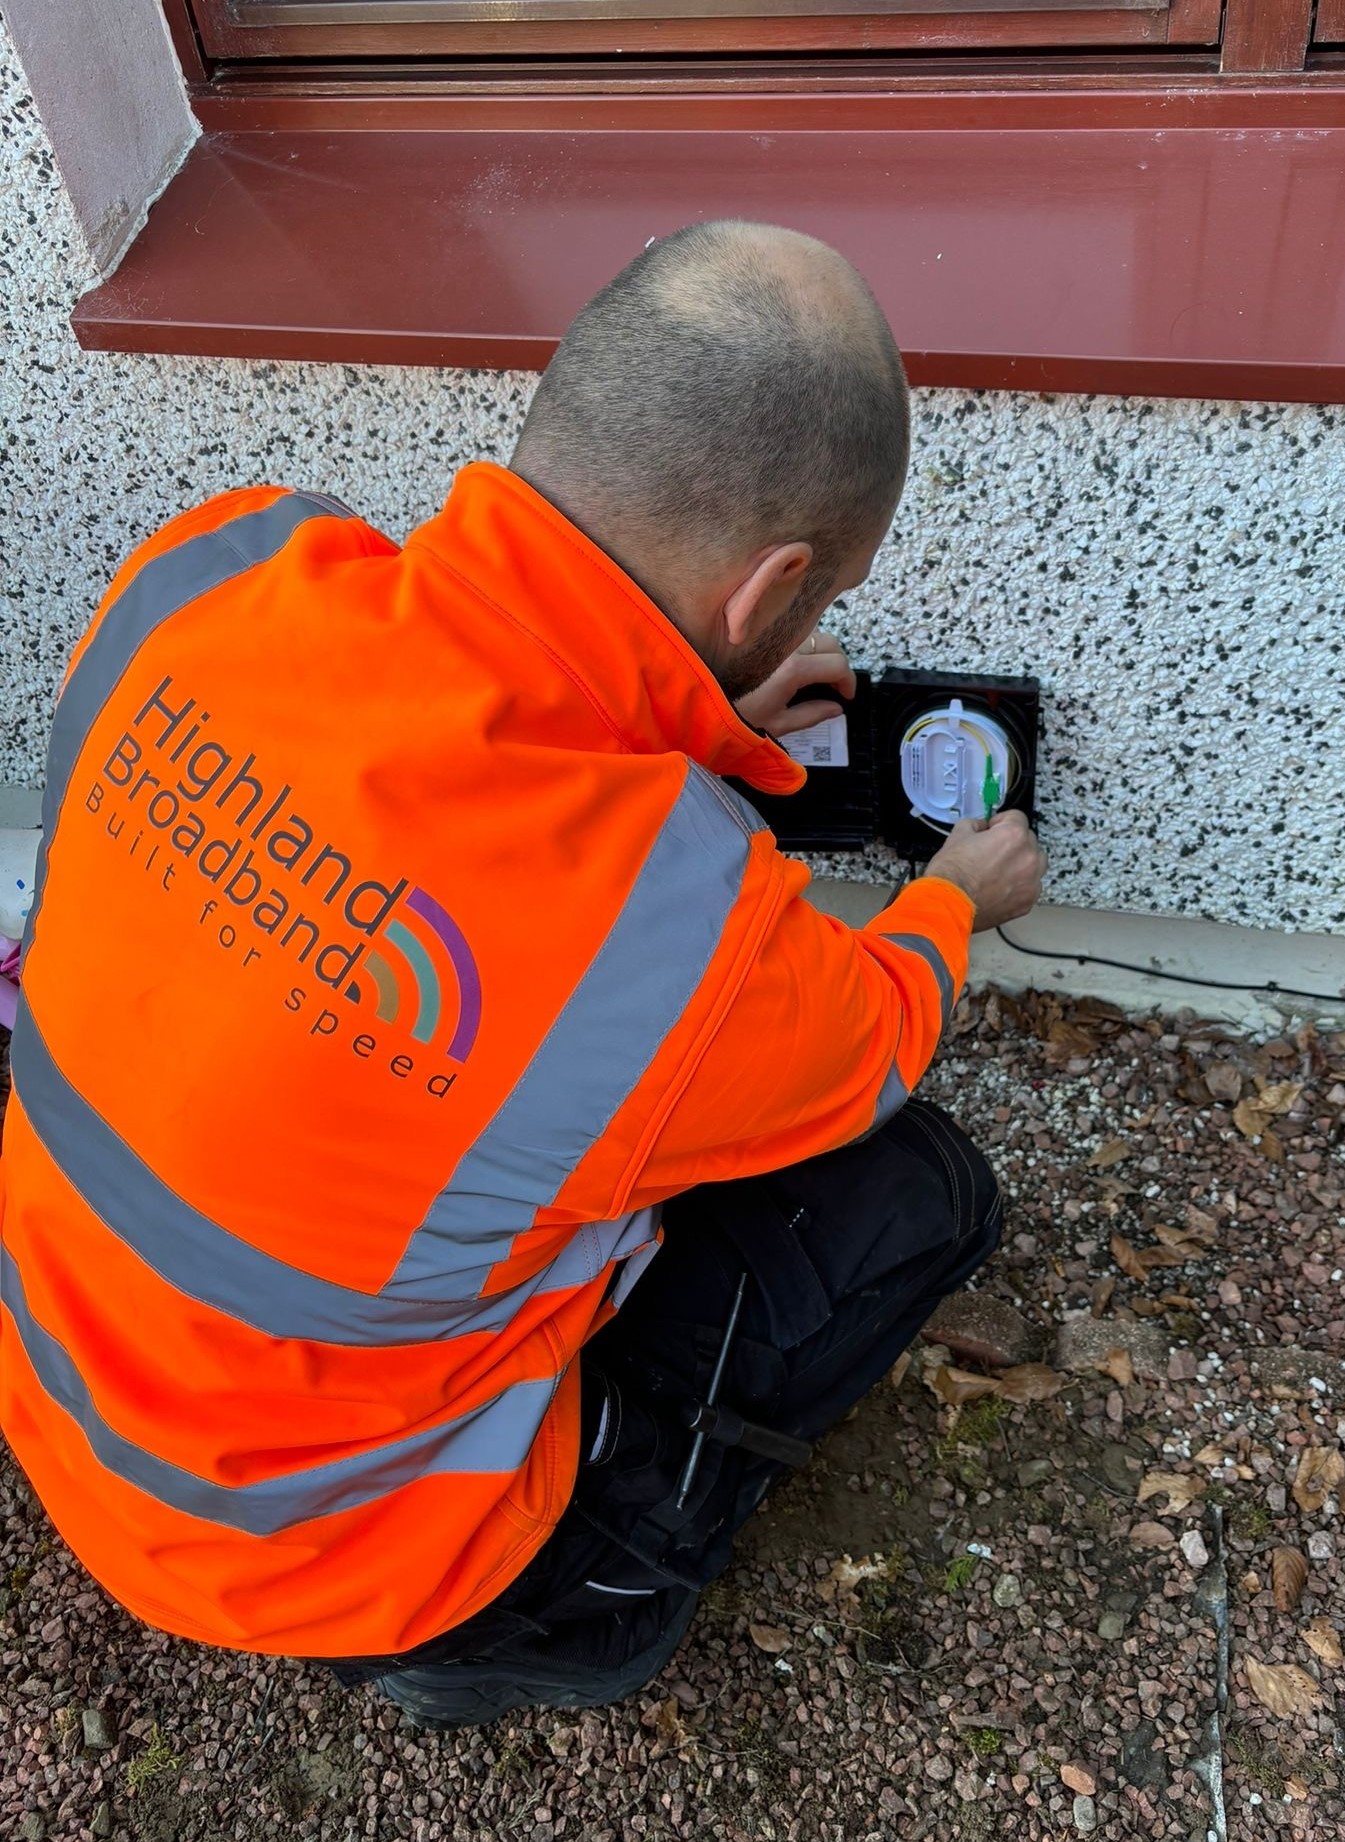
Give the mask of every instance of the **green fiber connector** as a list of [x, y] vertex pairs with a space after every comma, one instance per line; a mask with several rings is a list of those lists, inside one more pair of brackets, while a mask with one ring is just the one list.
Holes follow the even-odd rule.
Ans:
[[1001, 796], [1000, 782], [994, 772], [991, 759], [987, 755], [982, 790], [984, 806], [984, 815], [987, 820], [991, 818], [997, 810]]

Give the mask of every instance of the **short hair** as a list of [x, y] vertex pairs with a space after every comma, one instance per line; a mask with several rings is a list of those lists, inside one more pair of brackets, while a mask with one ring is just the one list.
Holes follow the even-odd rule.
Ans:
[[858, 274], [824, 244], [771, 227], [727, 220], [694, 225], [654, 242], [580, 310], [538, 385], [515, 454], [515, 465], [662, 543], [711, 556], [798, 539], [813, 545], [815, 570], [828, 571], [892, 513], [904, 482], [909, 446], [909, 396], [900, 355], [882, 310]]

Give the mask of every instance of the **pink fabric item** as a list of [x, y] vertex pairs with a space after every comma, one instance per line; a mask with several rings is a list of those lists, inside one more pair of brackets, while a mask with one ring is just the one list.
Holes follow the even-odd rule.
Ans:
[[0, 1026], [12, 1030], [16, 1019], [17, 1010], [19, 975], [20, 942], [0, 933]]

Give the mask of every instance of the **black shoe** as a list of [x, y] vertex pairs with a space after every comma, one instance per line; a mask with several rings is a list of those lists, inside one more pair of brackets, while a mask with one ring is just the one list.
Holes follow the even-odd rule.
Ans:
[[534, 1707], [573, 1709], [606, 1706], [633, 1695], [655, 1677], [675, 1653], [694, 1615], [699, 1596], [690, 1590], [676, 1600], [673, 1612], [653, 1642], [619, 1665], [589, 1669], [566, 1657], [548, 1658], [540, 1647], [529, 1651], [521, 1645], [506, 1646], [499, 1654], [478, 1662], [467, 1661], [401, 1670], [378, 1678], [376, 1686], [421, 1728], [446, 1729], [489, 1724], [506, 1714]]

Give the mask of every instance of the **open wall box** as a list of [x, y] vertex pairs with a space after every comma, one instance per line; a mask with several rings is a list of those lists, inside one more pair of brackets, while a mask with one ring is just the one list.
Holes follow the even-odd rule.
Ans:
[[[740, 789], [768, 822], [783, 848], [809, 851], [859, 850], [876, 841], [886, 842], [905, 857], [922, 861], [933, 855], [958, 817], [984, 817], [994, 810], [1021, 809], [1035, 822], [1036, 755], [1040, 721], [1039, 684], [1032, 678], [890, 669], [875, 677], [860, 671], [856, 696], [846, 707], [847, 763], [810, 765], [807, 784], [796, 796], [765, 796], [744, 785]], [[836, 696], [828, 686], [803, 691], [795, 701]]]

